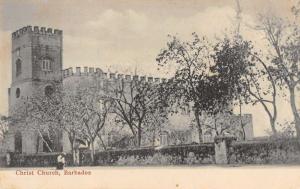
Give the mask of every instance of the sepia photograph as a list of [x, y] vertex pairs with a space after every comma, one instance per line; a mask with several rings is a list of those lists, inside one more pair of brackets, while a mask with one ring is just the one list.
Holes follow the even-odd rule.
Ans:
[[[0, 0], [0, 188], [28, 188], [27, 184], [31, 183], [32, 188], [50, 188], [61, 182], [56, 188], [62, 188], [64, 183], [70, 188], [222, 188], [300, 188], [300, 176], [300, 0], [294, 0], [138, 0], [51, 0]], [[288, 175], [284, 181], [279, 175]], [[249, 177], [256, 181], [250, 184]]]

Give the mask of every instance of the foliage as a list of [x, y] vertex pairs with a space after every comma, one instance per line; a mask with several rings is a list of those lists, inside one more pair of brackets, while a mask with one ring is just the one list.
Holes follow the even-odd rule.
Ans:
[[267, 129], [267, 133], [269, 133], [269, 138], [270, 140], [285, 139], [291, 139], [295, 137], [296, 135], [295, 131], [295, 127], [293, 123], [294, 122], [289, 122], [287, 121], [282, 124], [279, 124], [280, 128], [280, 129], [275, 136], [271, 131], [270, 133]]
[[201, 120], [204, 114], [215, 118], [221, 115], [232, 113], [233, 101], [241, 98], [242, 94], [247, 94], [241, 92], [244, 86], [241, 85], [241, 77], [249, 73], [248, 68], [252, 65], [249, 59], [249, 52], [252, 48], [249, 42], [240, 40], [236, 40], [232, 41], [228, 39], [223, 40], [214, 45], [208, 43], [205, 38], [200, 38], [194, 32], [192, 42], [183, 42], [174, 36], [167, 44], [167, 48], [163, 49], [157, 57], [158, 64], [162, 66], [169, 64], [173, 65], [176, 69], [174, 76], [168, 81], [164, 88], [164, 92], [172, 112], [172, 107], [176, 106], [183, 107], [193, 105], [192, 109], [194, 113], [199, 135], [199, 141], [202, 142], [202, 131], [204, 126]]
[[266, 112], [269, 118], [272, 131], [275, 135], [277, 132], [275, 125], [277, 117], [277, 91], [275, 81], [270, 69], [267, 65], [266, 60], [263, 60], [258, 53], [254, 51], [251, 42], [243, 40], [241, 36], [238, 36], [230, 40], [226, 38], [218, 43], [215, 48], [216, 53], [213, 56], [216, 63], [215, 65], [211, 67], [212, 71], [217, 74], [219, 79], [228, 84], [229, 88], [229, 93], [235, 102], [235, 105], [239, 104], [241, 112], [241, 108], [242, 104], [247, 104], [251, 103], [253, 105], [260, 103]]
[[10, 118], [6, 116], [0, 115], [0, 142], [3, 138], [4, 140], [5, 135], [8, 131], [9, 121], [10, 123]]
[[[217, 95], [218, 90], [212, 84], [209, 80], [215, 80], [209, 77], [209, 67], [212, 60], [210, 54], [211, 46], [205, 38], [200, 38], [197, 34], [193, 33], [193, 39], [189, 42], [183, 42], [176, 37], [172, 37], [168, 43], [166, 48], [162, 49], [157, 58], [158, 65], [165, 66], [168, 64], [173, 65], [176, 69], [174, 76], [165, 84], [164, 91], [164, 96], [169, 97], [165, 100], [169, 103], [170, 111], [173, 112], [172, 107], [178, 107], [193, 106], [192, 109], [196, 120], [200, 143], [202, 140], [202, 127], [199, 118], [201, 111], [212, 110], [214, 102], [219, 100], [208, 95]], [[216, 85], [218, 83], [212, 83]]]

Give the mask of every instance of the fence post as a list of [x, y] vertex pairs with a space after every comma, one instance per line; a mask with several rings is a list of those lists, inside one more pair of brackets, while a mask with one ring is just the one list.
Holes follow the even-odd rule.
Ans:
[[230, 145], [231, 145], [232, 141], [236, 140], [236, 137], [230, 136], [216, 136], [214, 140], [215, 154], [215, 163], [218, 164], [229, 164], [229, 158], [228, 154]]

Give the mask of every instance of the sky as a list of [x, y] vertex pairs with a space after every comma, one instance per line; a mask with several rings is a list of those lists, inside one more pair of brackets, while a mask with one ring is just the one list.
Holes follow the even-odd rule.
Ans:
[[[11, 33], [26, 25], [51, 27], [63, 30], [63, 62], [64, 68], [81, 66], [98, 67], [108, 72], [131, 73], [137, 72], [141, 75], [167, 77], [166, 72], [157, 70], [156, 57], [168, 40], [168, 35], [175, 35], [184, 40], [190, 40], [192, 31], [201, 36], [207, 36], [212, 39], [222, 36], [234, 27], [236, 4], [235, 0], [147, 0], [51, 0], [0, 0], [0, 109], [0, 114], [7, 114], [8, 99], [7, 90], [11, 82]], [[258, 14], [263, 12], [270, 11], [281, 16], [288, 16], [289, 9], [294, 2], [291, 0], [239, 0], [242, 8], [242, 18], [241, 33], [259, 47], [264, 47], [265, 40], [261, 34], [250, 27], [256, 23]], [[269, 128], [267, 116], [262, 108], [258, 105], [254, 107], [248, 106], [243, 108], [244, 113], [253, 113], [254, 134], [258, 136], [266, 134], [265, 130]], [[286, 100], [280, 100], [279, 105], [279, 121], [291, 120], [291, 110]]]

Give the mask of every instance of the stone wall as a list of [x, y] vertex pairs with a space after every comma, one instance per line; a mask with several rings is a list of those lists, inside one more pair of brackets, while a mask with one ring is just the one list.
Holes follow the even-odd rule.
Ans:
[[194, 164], [210, 164], [214, 162], [214, 149], [213, 144], [204, 144], [200, 145], [192, 145], [174, 146], [170, 146], [159, 148], [147, 148], [128, 150], [120, 150], [101, 152], [96, 154], [96, 164], [99, 165], [171, 165]]
[[[137, 149], [125, 150], [112, 150], [100, 152], [96, 153], [95, 158], [95, 162], [93, 165], [102, 166], [111, 166], [126, 165], [130, 166], [141, 165], [173, 165], [196, 164], [200, 165], [203, 164], [210, 164], [214, 163], [214, 149], [213, 144], [207, 144], [203, 145], [175, 146], [171, 146], [160, 148], [152, 148], [154, 147]], [[39, 167], [50, 166], [54, 167], [56, 164], [56, 160], [59, 153], [50, 153], [30, 154], [26, 154], [10, 153], [11, 162], [9, 167]], [[80, 165], [83, 166], [92, 165], [92, 163], [90, 157], [89, 151], [85, 151], [80, 154]], [[72, 166], [72, 155], [67, 153], [66, 163], [67, 161], [67, 166]], [[0, 166], [5, 166], [5, 156], [3, 156], [3, 165], [1, 162]]]
[[278, 140], [272, 140], [256, 141], [234, 142], [229, 148], [229, 163], [234, 164], [300, 164], [300, 142], [295, 139], [282, 139]]
[[[10, 153], [10, 159], [11, 157], [10, 165], [8, 166], [13, 167], [55, 167], [57, 163], [57, 155], [58, 157], [59, 153], [48, 153], [30, 154], [26, 154]], [[67, 166], [71, 166], [72, 164], [72, 158], [71, 154], [67, 154], [66, 157], [66, 164]]]
[[[137, 166], [158, 165], [162, 166], [171, 165], [184, 165], [227, 164], [233, 165], [236, 164], [244, 165], [249, 164], [260, 164], [264, 165], [271, 164], [300, 164], [300, 145], [298, 141], [294, 139], [278, 140], [251, 141], [237, 142], [234, 137], [216, 137], [215, 143], [196, 145], [167, 146], [165, 147], [150, 147], [137, 149], [119, 150], [112, 150], [97, 152], [95, 156], [95, 160], [94, 165], [91, 161], [89, 151], [80, 152], [80, 165], [83, 166], [89, 165], [104, 166]], [[11, 153], [11, 166], [23, 167], [28, 166], [55, 166], [56, 160], [58, 153], [28, 154], [27, 155], [21, 154]], [[71, 154], [67, 154], [67, 165], [72, 166], [72, 158]], [[5, 163], [5, 156], [0, 156], [1, 166]]]

